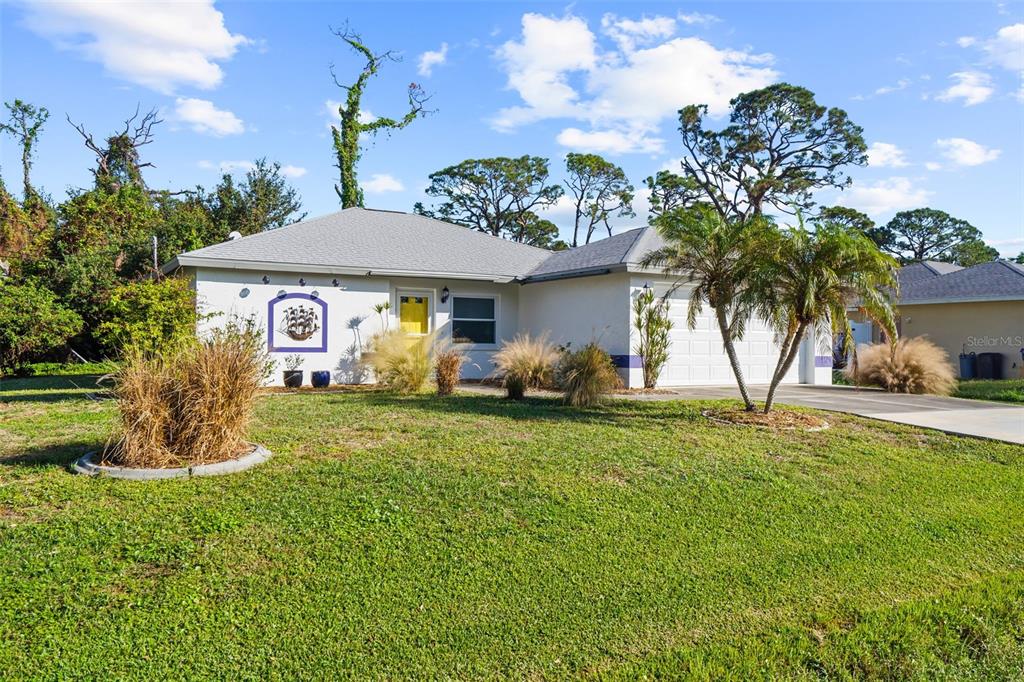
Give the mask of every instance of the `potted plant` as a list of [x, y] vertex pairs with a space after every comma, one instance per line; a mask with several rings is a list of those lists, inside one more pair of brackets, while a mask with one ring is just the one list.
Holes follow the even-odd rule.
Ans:
[[322, 371], [311, 371], [311, 385], [315, 388], [321, 388], [329, 386], [332, 372], [324, 370]]
[[303, 382], [303, 372], [300, 368], [303, 362], [302, 356], [295, 354], [284, 357], [284, 362], [286, 369], [284, 372], [284, 386], [291, 388], [297, 388], [301, 386]]

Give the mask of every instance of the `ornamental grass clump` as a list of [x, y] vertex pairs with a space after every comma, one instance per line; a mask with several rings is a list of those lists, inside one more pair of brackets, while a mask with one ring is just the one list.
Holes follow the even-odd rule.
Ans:
[[246, 434], [256, 396], [271, 368], [258, 334], [232, 325], [202, 340], [188, 342], [176, 350], [159, 354], [129, 351], [119, 369], [111, 376], [120, 418], [119, 428], [104, 454], [104, 461], [120, 466], [146, 468], [186, 467], [223, 461], [242, 455], [250, 448]]
[[949, 395], [956, 386], [956, 375], [945, 351], [924, 337], [913, 337], [906, 339], [901, 339], [893, 345], [882, 343], [858, 348], [855, 361], [847, 370], [847, 374], [856, 384], [878, 386], [890, 392], [901, 393]]
[[420, 391], [429, 381], [433, 367], [433, 335], [413, 336], [399, 329], [384, 332], [374, 337], [371, 342], [368, 362], [374, 370], [377, 382], [388, 389], [400, 393], [415, 393]]
[[447, 396], [452, 394], [459, 380], [461, 368], [466, 360], [466, 354], [454, 347], [448, 347], [436, 352], [434, 358], [437, 393], [440, 396]]
[[610, 356], [593, 341], [576, 351], [565, 350], [557, 369], [558, 384], [563, 388], [565, 401], [569, 406], [586, 407], [594, 405], [606, 394], [621, 386], [621, 380]]
[[555, 366], [559, 358], [558, 351], [548, 339], [547, 333], [537, 337], [532, 337], [528, 334], [518, 334], [510, 341], [505, 343], [493, 357], [497, 374], [501, 377], [508, 399], [519, 400], [523, 399], [527, 390], [551, 384], [553, 379]]

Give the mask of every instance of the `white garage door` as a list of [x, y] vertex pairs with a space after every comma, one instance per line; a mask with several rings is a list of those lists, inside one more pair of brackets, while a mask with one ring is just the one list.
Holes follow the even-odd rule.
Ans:
[[[685, 292], [677, 292], [671, 302], [669, 313], [673, 322], [669, 359], [659, 378], [659, 385], [665, 386], [733, 384], [735, 380], [721, 341], [721, 336], [711, 308], [705, 307], [692, 331], [687, 326], [687, 303]], [[748, 324], [742, 341], [734, 342], [746, 381], [750, 384], [768, 384], [780, 353], [773, 334], [760, 320], [751, 320]], [[799, 362], [795, 361], [783, 383], [798, 383]]]

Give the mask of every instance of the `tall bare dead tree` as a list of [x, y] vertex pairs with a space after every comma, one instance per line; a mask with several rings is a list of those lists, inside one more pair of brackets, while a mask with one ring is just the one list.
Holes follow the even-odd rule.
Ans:
[[162, 122], [154, 108], [139, 118], [140, 111], [138, 106], [135, 113], [125, 121], [123, 130], [108, 137], [103, 145], [96, 143], [92, 134], [87, 132], [83, 124], [75, 124], [68, 115], [67, 120], [82, 136], [85, 146], [96, 154], [97, 166], [93, 171], [97, 187], [114, 191], [127, 184], [133, 184], [141, 188], [146, 188], [141, 172], [143, 168], [154, 167], [153, 163], [141, 161], [140, 149], [153, 141], [152, 128]]
[[389, 133], [406, 127], [419, 117], [426, 114], [425, 104], [429, 99], [420, 85], [414, 82], [408, 85], [408, 112], [400, 119], [381, 117], [368, 120], [361, 116], [361, 99], [367, 82], [376, 74], [383, 63], [401, 61], [392, 50], [376, 54], [364, 44], [360, 36], [349, 29], [347, 24], [344, 29], [332, 29], [332, 33], [342, 40], [367, 60], [357, 78], [350, 86], [339, 82], [333, 63], [330, 70], [335, 85], [346, 92], [345, 102], [338, 106], [339, 125], [332, 125], [332, 136], [340, 182], [335, 187], [343, 208], [363, 205], [363, 194], [358, 184], [356, 168], [360, 155], [360, 139], [363, 134], [374, 135], [382, 131]]

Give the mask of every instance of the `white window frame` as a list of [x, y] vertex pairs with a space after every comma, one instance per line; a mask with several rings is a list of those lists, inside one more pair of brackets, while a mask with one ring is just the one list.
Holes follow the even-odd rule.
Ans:
[[[451, 329], [451, 342], [461, 348], [468, 349], [497, 349], [499, 340], [499, 326], [500, 296], [495, 294], [478, 294], [466, 292], [466, 293], [450, 294], [450, 303], [449, 322]], [[456, 321], [485, 322], [494, 322], [494, 343], [457, 342], [454, 337], [454, 330]], [[493, 318], [456, 318], [454, 314], [455, 310], [455, 302], [456, 298], [479, 299], [491, 299], [494, 303], [494, 311]]]

